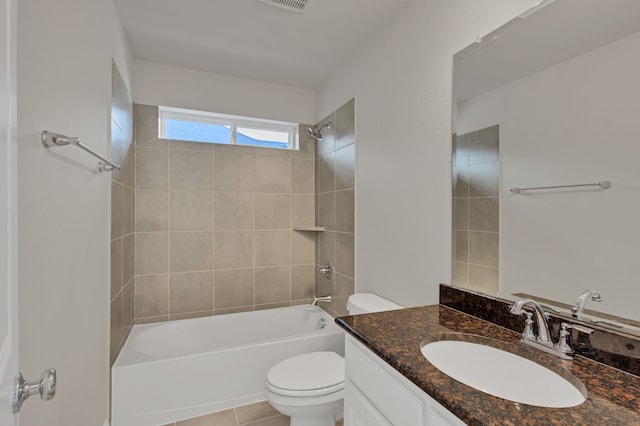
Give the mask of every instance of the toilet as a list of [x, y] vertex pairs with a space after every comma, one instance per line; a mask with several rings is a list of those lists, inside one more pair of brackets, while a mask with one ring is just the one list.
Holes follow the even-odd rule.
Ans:
[[[265, 382], [265, 394], [268, 401], [277, 411], [291, 418], [290, 426], [334, 426], [336, 421], [343, 417], [343, 405], [345, 370], [344, 358], [334, 352], [325, 351], [308, 353], [292, 357], [279, 362], [268, 371]], [[403, 307], [374, 294], [364, 293], [358, 293], [348, 297], [347, 308], [350, 315], [400, 309]]]

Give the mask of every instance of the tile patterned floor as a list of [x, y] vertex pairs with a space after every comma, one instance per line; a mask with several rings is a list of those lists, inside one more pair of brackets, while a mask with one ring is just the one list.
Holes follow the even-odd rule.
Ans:
[[[290, 422], [290, 418], [281, 414], [271, 407], [267, 401], [263, 401], [258, 403], [247, 405], [200, 417], [166, 425], [164, 426], [264, 426], [289, 426]], [[336, 422], [336, 426], [344, 426], [343, 420]]]

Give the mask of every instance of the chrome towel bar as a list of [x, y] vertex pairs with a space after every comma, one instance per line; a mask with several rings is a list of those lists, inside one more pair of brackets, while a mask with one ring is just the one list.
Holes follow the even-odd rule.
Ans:
[[100, 160], [102, 161], [98, 163], [99, 172], [108, 171], [120, 170], [120, 166], [111, 162], [85, 145], [81, 143], [79, 138], [75, 137], [67, 137], [67, 136], [43, 130], [41, 136], [41, 140], [44, 147], [46, 148], [69, 145], [75, 145], [89, 153]]
[[519, 193], [522, 191], [536, 190], [557, 189], [564, 188], [587, 187], [597, 186], [603, 189], [607, 189], [612, 187], [612, 182], [607, 180], [598, 182], [584, 184], [562, 185], [554, 186], [536, 187], [532, 187], [522, 188], [516, 187], [509, 190], [514, 193]]

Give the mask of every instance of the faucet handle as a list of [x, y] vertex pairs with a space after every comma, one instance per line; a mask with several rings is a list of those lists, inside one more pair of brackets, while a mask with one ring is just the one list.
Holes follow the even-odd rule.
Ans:
[[533, 331], [532, 325], [533, 323], [532, 317], [532, 313], [527, 311], [523, 311], [526, 316], [524, 329], [522, 333], [522, 338], [536, 341], [536, 337]]

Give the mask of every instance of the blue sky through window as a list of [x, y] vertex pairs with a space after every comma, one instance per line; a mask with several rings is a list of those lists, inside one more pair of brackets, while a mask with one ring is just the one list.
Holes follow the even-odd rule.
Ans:
[[[231, 144], [231, 131], [230, 126], [219, 124], [170, 119], [165, 120], [165, 135], [166, 139], [180, 140], [212, 143]], [[276, 132], [242, 128], [237, 130], [237, 144], [260, 147], [281, 148], [288, 149], [288, 134], [283, 132]]]

